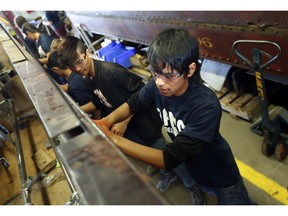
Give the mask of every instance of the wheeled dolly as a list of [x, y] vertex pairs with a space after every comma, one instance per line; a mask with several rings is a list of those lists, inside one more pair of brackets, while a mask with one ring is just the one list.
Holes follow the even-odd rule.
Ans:
[[[256, 85], [258, 91], [258, 95], [261, 112], [261, 121], [251, 127], [251, 130], [259, 135], [264, 136], [261, 148], [262, 153], [267, 156], [270, 156], [274, 153], [275, 158], [279, 161], [283, 161], [287, 157], [288, 151], [288, 140], [284, 141], [280, 139], [280, 135], [283, 131], [282, 130], [281, 125], [288, 123], [288, 115], [286, 110], [283, 110], [281, 114], [279, 114], [272, 120], [269, 119], [268, 104], [263, 69], [270, 65], [277, 60], [281, 53], [281, 49], [279, 45], [273, 42], [268, 41], [252, 40], [239, 40], [234, 42], [232, 48], [235, 54], [239, 57], [249, 66], [253, 69], [255, 73]], [[243, 47], [248, 45], [253, 45], [252, 52], [252, 62], [243, 55]], [[263, 51], [259, 48], [269, 47], [269, 46], [275, 50], [276, 48], [277, 54], [272, 57], [269, 53]], [[268, 59], [263, 65], [261, 61], [262, 57]], [[240, 45], [242, 45], [242, 53], [240, 53]]]

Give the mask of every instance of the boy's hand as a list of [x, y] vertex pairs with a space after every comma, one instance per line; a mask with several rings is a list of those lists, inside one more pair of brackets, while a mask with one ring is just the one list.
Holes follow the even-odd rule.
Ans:
[[92, 120], [96, 125], [100, 127], [100, 126], [104, 126], [108, 127], [109, 130], [112, 126], [112, 124], [111, 124], [103, 118], [99, 120], [93, 120], [92, 118]]

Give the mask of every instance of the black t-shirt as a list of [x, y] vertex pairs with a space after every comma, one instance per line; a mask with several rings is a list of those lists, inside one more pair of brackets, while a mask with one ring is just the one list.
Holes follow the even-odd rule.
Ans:
[[[90, 88], [92, 95], [91, 100], [98, 109], [101, 110], [101, 114], [103, 117], [107, 115], [113, 111], [128, 100], [132, 95], [136, 93], [145, 85], [142, 78], [130, 72], [125, 68], [118, 64], [109, 62], [94, 60], [95, 75], [91, 81], [89, 77], [86, 78], [86, 83]], [[133, 129], [148, 145], [152, 145], [161, 135], [161, 130], [162, 124], [157, 113], [156, 109], [153, 107], [145, 111], [144, 111], [133, 116], [129, 123], [129, 127]]]
[[183, 162], [193, 177], [198, 183], [207, 185], [213, 187], [229, 187], [237, 182], [240, 174], [231, 150], [225, 139], [221, 136], [219, 131], [222, 109], [218, 99], [213, 91], [202, 84], [190, 83], [185, 93], [178, 97], [166, 97], [162, 96], [157, 88], [154, 80], [152, 80], [141, 89], [138, 95], [132, 97], [128, 102], [130, 109], [135, 111], [145, 109], [155, 105], [166, 130], [173, 141], [170, 145], [166, 145], [163, 154], [166, 168], [169, 169], [176, 167]]
[[79, 106], [81, 106], [89, 102], [90, 102], [90, 96], [89, 87], [88, 89], [85, 83], [85, 78], [74, 72], [71, 72], [70, 76], [68, 78], [68, 94], [73, 98], [75, 102], [77, 102]]

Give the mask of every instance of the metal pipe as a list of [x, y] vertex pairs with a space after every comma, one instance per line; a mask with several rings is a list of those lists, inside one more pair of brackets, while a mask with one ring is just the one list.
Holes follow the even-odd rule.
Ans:
[[96, 50], [92, 44], [91, 40], [89, 38], [82, 27], [81, 23], [79, 26], [77, 26], [78, 31], [79, 30], [81, 36], [82, 34], [83, 39], [93, 52], [96, 52]]
[[69, 205], [75, 204], [79, 204], [80, 202], [80, 198], [77, 191], [74, 186], [71, 180], [71, 178], [66, 168], [65, 167], [63, 160], [62, 162], [62, 158], [59, 154], [57, 148], [57, 143], [54, 139], [50, 138], [49, 138], [51, 145], [62, 170], [69, 186], [72, 192], [73, 197], [72, 195], [70, 198]]
[[15, 107], [13, 101], [10, 101], [12, 109], [13, 127], [15, 135], [15, 145], [17, 157], [19, 174], [20, 175], [21, 191], [22, 197], [25, 205], [31, 205], [30, 193], [28, 185], [26, 184], [27, 176], [25, 162], [23, 152], [20, 135], [18, 121], [19, 121], [16, 114]]

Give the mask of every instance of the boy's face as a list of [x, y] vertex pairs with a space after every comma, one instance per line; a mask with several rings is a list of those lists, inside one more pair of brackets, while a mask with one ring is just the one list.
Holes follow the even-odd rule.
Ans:
[[36, 39], [33, 33], [29, 31], [26, 31], [25, 34], [28, 39], [32, 40], [36, 40]]
[[88, 67], [87, 60], [87, 56], [85, 52], [85, 54], [83, 53], [84, 54], [79, 54], [79, 58], [73, 62], [74, 63], [68, 66], [70, 70], [71, 70], [79, 74], [79, 75], [83, 76], [87, 75], [88, 71], [87, 65]]
[[181, 75], [175, 68], [172, 72], [171, 67], [167, 66], [162, 71], [162, 72], [157, 71], [159, 72], [152, 71], [154, 70], [150, 68], [150, 70], [155, 81], [157, 87], [161, 95], [169, 97], [172, 96], [179, 96], [183, 94], [186, 90], [189, 84], [189, 79], [192, 75], [194, 73], [188, 73], [186, 78], [183, 74]]

